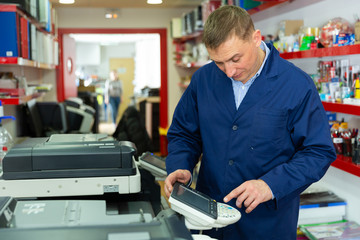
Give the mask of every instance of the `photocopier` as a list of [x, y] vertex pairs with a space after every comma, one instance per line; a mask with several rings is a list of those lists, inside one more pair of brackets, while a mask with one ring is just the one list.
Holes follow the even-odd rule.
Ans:
[[[152, 175], [163, 179], [166, 175], [164, 161], [148, 152], [143, 154], [136, 161], [136, 148], [133, 143], [125, 141], [117, 141], [105, 134], [55, 134], [47, 138], [30, 138], [12, 148], [6, 155], [2, 162], [2, 172], [0, 176], [0, 239], [13, 240], [38, 240], [49, 239], [104, 240], [184, 240], [188, 239], [203, 240], [213, 240], [210, 236], [199, 234], [191, 234], [190, 229], [199, 230], [224, 227], [239, 220], [241, 216], [238, 210], [223, 203], [219, 203], [207, 196], [185, 185], [176, 183], [169, 199], [171, 206], [163, 207], [155, 213], [151, 200], [147, 201], [139, 198], [135, 199], [131, 195], [142, 191], [141, 182], [146, 186], [146, 180], [141, 181], [140, 169], [150, 171]], [[99, 196], [115, 194], [115, 200], [109, 201]]]
[[53, 240], [114, 240], [168, 240], [173, 239], [182, 240], [193, 239], [190, 233], [180, 218], [171, 209], [163, 210], [155, 217], [141, 211], [138, 213], [106, 213], [105, 201], [89, 200], [18, 200], [8, 197], [0, 197], [0, 239], [13, 240], [47, 240], [51, 238]]
[[97, 195], [109, 192], [117, 192], [121, 194], [135, 193], [140, 191], [140, 174], [134, 159], [136, 148], [131, 142], [125, 142], [117, 141], [109, 137], [105, 134], [54, 134], [47, 138], [30, 138], [21, 143], [14, 146], [6, 155], [2, 163], [2, 175], [0, 181], [0, 196], [25, 197], [43, 197], [87, 195]]
[[117, 141], [105, 134], [55, 134], [47, 138], [30, 138], [12, 148], [2, 161], [2, 172], [0, 176], [0, 239], [13, 240], [35, 240], [50, 239], [105, 240], [118, 240], [122, 239], [139, 240], [193, 239], [190, 232], [186, 227], [182, 218], [170, 208], [164, 209], [155, 215], [151, 203], [144, 201], [128, 201], [110, 202], [96, 196], [111, 194], [126, 197], [141, 192], [141, 182], [140, 173], [136, 159], [136, 148], [133, 143], [124, 141]]

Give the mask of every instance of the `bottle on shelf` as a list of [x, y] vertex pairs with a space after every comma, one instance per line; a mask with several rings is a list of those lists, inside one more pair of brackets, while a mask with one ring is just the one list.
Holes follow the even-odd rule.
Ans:
[[12, 137], [10, 133], [3, 127], [2, 122], [2, 121], [6, 119], [10, 119], [14, 120], [16, 119], [12, 116], [4, 116], [3, 106], [2, 105], [1, 100], [0, 103], [0, 171], [2, 168], [2, 160], [5, 156], [6, 154], [11, 148], [14, 144], [13, 138]]
[[356, 78], [355, 81], [355, 92], [354, 96], [356, 99], [360, 99], [360, 85], [359, 78]]
[[333, 142], [336, 152], [336, 154], [341, 155], [343, 154], [343, 139], [339, 131], [340, 125], [339, 123], [334, 123], [331, 128], [331, 134]]

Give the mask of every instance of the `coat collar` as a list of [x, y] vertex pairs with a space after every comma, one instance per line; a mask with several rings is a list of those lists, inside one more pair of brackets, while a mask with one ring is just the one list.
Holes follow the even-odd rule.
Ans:
[[279, 54], [272, 44], [267, 44], [270, 50], [268, 58], [260, 75], [256, 78], [254, 82], [249, 89], [247, 93], [239, 107], [235, 115], [235, 121], [240, 118], [242, 114], [250, 109], [256, 105], [259, 101], [261, 99], [267, 95], [271, 92], [274, 85], [272, 79], [278, 75], [279, 71], [278, 67], [280, 58], [279, 59]]
[[[213, 66], [217, 69], [215, 71], [221, 81], [216, 81], [218, 86], [214, 86], [220, 91], [217, 92], [219, 99], [223, 99], [225, 104], [224, 106], [227, 110], [231, 112], [234, 117], [234, 122], [245, 112], [251, 108], [262, 98], [271, 92], [273, 85], [271, 79], [275, 77], [279, 74], [279, 67], [278, 69], [280, 59], [278, 51], [274, 48], [272, 44], [267, 44], [270, 50], [268, 58], [260, 75], [256, 78], [254, 82], [249, 89], [245, 97], [237, 110], [236, 109], [232, 87], [231, 81], [212, 61]], [[233, 94], [229, 94], [230, 91]]]

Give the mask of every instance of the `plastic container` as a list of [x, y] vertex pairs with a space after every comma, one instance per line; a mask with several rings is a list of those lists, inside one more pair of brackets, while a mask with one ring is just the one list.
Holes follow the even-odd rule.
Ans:
[[12, 137], [6, 129], [0, 124], [0, 161], [1, 161], [10, 148], [13, 146], [14, 142]]
[[14, 142], [12, 137], [8, 131], [3, 127], [2, 122], [2, 121], [6, 119], [10, 119], [14, 120], [16, 119], [12, 116], [4, 116], [3, 106], [2, 105], [1, 100], [0, 102], [0, 171], [2, 168], [2, 161], [6, 154], [11, 148], [14, 144]]

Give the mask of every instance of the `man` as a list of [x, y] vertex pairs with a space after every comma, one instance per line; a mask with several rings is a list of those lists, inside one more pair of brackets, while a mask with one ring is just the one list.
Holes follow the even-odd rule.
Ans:
[[196, 185], [197, 189], [220, 202], [225, 202], [238, 208], [242, 215], [238, 222], [223, 229], [214, 229], [204, 233], [218, 239], [264, 240], [271, 239], [296, 239], [296, 234], [299, 206], [299, 194], [312, 183], [320, 179], [336, 157], [329, 130], [329, 126], [323, 107], [311, 78], [297, 67], [281, 58], [275, 48], [261, 41], [261, 32], [255, 29], [251, 18], [244, 9], [233, 6], [223, 6], [213, 12], [209, 17], [204, 27], [203, 40], [212, 62], [199, 69], [193, 76], [190, 84], [180, 100], [174, 114], [172, 124], [168, 132], [168, 146], [169, 154], [166, 160], [168, 176], [165, 182], [165, 193], [169, 196], [176, 181], [186, 183], [190, 181], [192, 172], [202, 153], [201, 165]]

